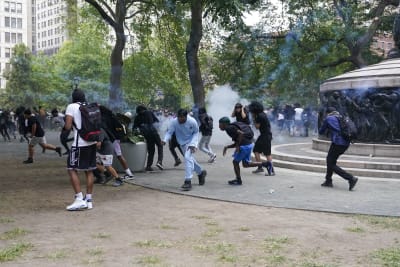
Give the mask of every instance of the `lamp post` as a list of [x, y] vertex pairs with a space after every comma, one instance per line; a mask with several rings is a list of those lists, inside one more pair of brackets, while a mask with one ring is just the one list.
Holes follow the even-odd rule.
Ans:
[[80, 81], [80, 77], [76, 76], [75, 76], [73, 80], [73, 89], [78, 89]]

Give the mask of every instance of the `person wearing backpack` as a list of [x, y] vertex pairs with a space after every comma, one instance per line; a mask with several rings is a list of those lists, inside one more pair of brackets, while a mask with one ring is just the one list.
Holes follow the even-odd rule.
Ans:
[[202, 135], [202, 136], [199, 142], [199, 150], [207, 154], [209, 157], [208, 163], [212, 163], [216, 160], [216, 155], [212, 150], [210, 145], [210, 141], [212, 136], [213, 126], [213, 118], [209, 115], [207, 113], [205, 108], [199, 108], [199, 118], [200, 124], [199, 129]]
[[235, 179], [228, 181], [228, 184], [233, 185], [242, 185], [242, 180], [240, 170], [240, 163], [241, 161], [244, 168], [255, 167], [262, 168], [263, 166], [266, 167], [266, 162], [251, 162], [251, 155], [254, 144], [253, 145], [253, 140], [254, 134], [249, 125], [245, 123], [241, 122], [235, 122], [231, 123], [229, 117], [222, 117], [219, 121], [219, 127], [221, 131], [226, 131], [227, 134], [232, 138], [233, 144], [224, 147], [223, 152], [224, 157], [228, 148], [235, 148], [235, 151], [233, 155], [233, 164], [235, 176]]
[[[93, 192], [93, 184], [94, 180], [93, 171], [96, 167], [96, 141], [85, 141], [77, 131], [82, 128], [82, 117], [80, 107], [86, 101], [84, 92], [79, 89], [74, 89], [72, 96], [72, 103], [67, 106], [65, 114], [65, 119], [64, 132], [73, 129], [74, 140], [67, 160], [67, 168], [71, 183], [75, 194], [75, 198], [72, 204], [65, 208], [69, 211], [73, 211], [93, 208], [92, 196]], [[86, 196], [83, 195], [78, 174], [78, 171], [84, 171], [86, 178]]]
[[100, 106], [100, 109], [102, 117], [102, 128], [106, 131], [110, 141], [112, 142], [114, 153], [117, 157], [117, 158], [124, 170], [125, 174], [124, 179], [132, 179], [134, 176], [134, 174], [129, 167], [126, 160], [123, 155], [120, 143], [122, 139], [126, 136], [126, 132], [124, 127], [115, 114], [109, 109], [104, 106]]
[[327, 187], [333, 187], [332, 178], [333, 172], [340, 176], [344, 179], [348, 181], [349, 185], [349, 191], [352, 191], [358, 180], [358, 178], [352, 175], [341, 168], [337, 165], [337, 161], [340, 156], [347, 150], [350, 144], [350, 141], [345, 139], [341, 134], [341, 130], [340, 126], [339, 117], [340, 115], [334, 107], [327, 107], [327, 114], [319, 130], [319, 134], [322, 135], [328, 131], [330, 134], [331, 139], [331, 143], [326, 159], [327, 168], [326, 173], [325, 180], [320, 186]]

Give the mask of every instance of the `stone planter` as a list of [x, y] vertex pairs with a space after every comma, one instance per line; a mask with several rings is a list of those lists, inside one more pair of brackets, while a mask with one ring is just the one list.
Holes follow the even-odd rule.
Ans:
[[[131, 143], [121, 143], [122, 154], [126, 160], [129, 167], [132, 171], [137, 172], [143, 171], [145, 167], [145, 164], [147, 156], [147, 146], [145, 142], [140, 142], [135, 144]], [[112, 166], [116, 169], [117, 172], [125, 172], [116, 156], [113, 157], [113, 162]]]

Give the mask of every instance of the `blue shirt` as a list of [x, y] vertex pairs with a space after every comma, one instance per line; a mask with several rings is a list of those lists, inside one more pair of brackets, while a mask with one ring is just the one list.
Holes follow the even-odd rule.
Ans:
[[178, 118], [174, 118], [171, 122], [166, 133], [164, 137], [164, 142], [166, 142], [170, 140], [174, 132], [175, 132], [177, 140], [177, 142], [181, 145], [186, 145], [190, 146], [197, 147], [198, 143], [199, 132], [199, 128], [197, 123], [195, 119], [190, 116], [187, 116], [187, 119], [185, 123], [180, 124], [178, 120]]
[[341, 136], [340, 131], [340, 126], [338, 117], [334, 114], [329, 114], [324, 120], [319, 130], [319, 134], [322, 135], [328, 130], [330, 131], [331, 139], [332, 143], [337, 144], [335, 145], [349, 146], [350, 142], [346, 140]]

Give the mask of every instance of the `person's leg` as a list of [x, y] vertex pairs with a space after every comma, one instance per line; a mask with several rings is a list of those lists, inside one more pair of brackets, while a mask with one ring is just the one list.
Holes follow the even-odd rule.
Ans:
[[163, 145], [162, 145], [160, 136], [157, 131], [154, 134], [155, 144], [157, 147], [157, 155], [158, 157], [156, 166], [161, 170], [165, 169], [164, 168], [162, 164], [163, 160]]
[[115, 139], [113, 143], [114, 151], [115, 155], [116, 155], [118, 160], [125, 171], [126, 175], [125, 179], [126, 178], [132, 178], [134, 175], [132, 171], [130, 169], [125, 158], [124, 157], [122, 153], [121, 145], [120, 144], [120, 140]]
[[327, 168], [326, 171], [325, 182], [320, 185], [322, 186], [331, 187], [333, 186], [332, 181], [333, 170], [333, 166], [336, 165], [336, 162], [339, 156], [336, 151], [335, 148], [335, 146], [332, 142], [331, 144], [327, 154], [326, 160], [326, 164]]
[[193, 177], [194, 165], [194, 159], [192, 154], [193, 154], [189, 148], [188, 150], [188, 145], [185, 145], [181, 147], [184, 152], [184, 156], [185, 172], [185, 179], [184, 183], [181, 188], [186, 191], [189, 190], [191, 190], [192, 186], [191, 185], [191, 181]]
[[151, 138], [147, 138], [146, 140], [147, 144], [148, 156], [147, 161], [147, 165], [146, 165], [148, 170], [150, 169], [153, 164], [155, 151], [155, 144], [153, 139]]

